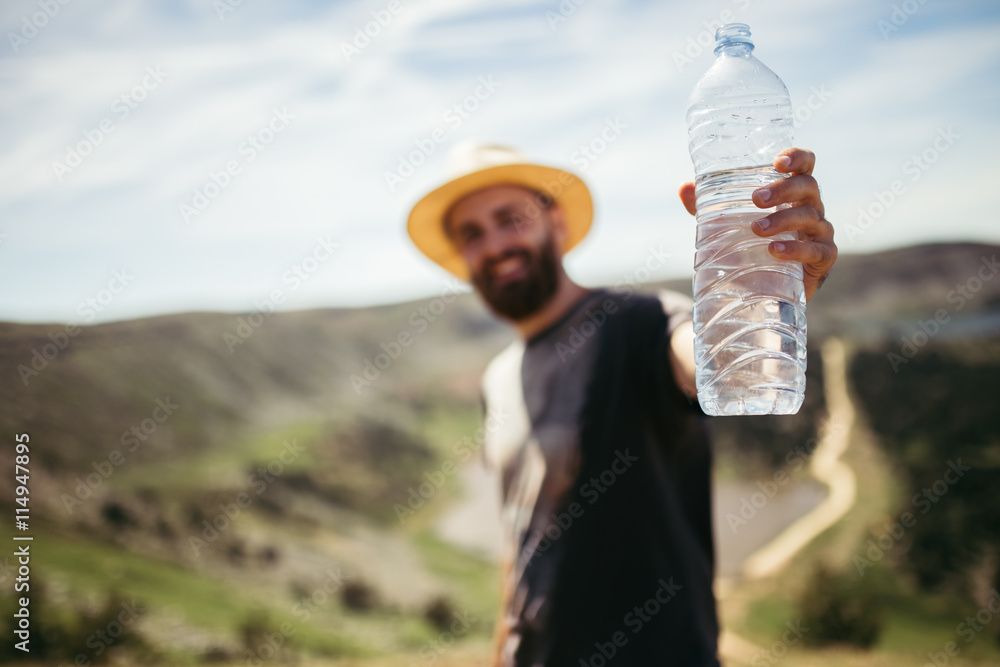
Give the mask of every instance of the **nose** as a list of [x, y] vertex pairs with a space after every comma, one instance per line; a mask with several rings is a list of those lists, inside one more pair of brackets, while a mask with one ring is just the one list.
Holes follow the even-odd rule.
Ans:
[[493, 228], [486, 232], [482, 245], [482, 257], [484, 261], [498, 260], [508, 255], [515, 247], [514, 240], [510, 234], [505, 234], [501, 229]]

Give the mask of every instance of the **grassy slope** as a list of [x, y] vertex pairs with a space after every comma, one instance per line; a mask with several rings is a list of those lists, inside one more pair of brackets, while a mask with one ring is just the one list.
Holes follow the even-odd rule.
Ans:
[[[65, 587], [67, 599], [97, 603], [110, 590], [124, 599], [134, 597], [151, 611], [140, 625], [149, 631], [171, 619], [179, 634], [202, 634], [210, 644], [238, 647], [238, 628], [252, 610], [266, 610], [275, 628], [285, 621], [293, 624], [295, 645], [316, 655], [373, 656], [420, 651], [440, 634], [419, 618], [418, 609], [390, 606], [368, 614], [347, 612], [335, 599], [319, 605], [306, 622], [292, 612], [298, 598], [283, 583], [287, 578], [264, 570], [236, 573], [222, 571], [212, 562], [181, 563], [175, 559], [134, 552], [101, 539], [65, 533], [64, 529], [41, 520], [33, 522], [36, 573]], [[373, 526], [369, 529], [399, 534], [404, 541], [395, 543], [394, 550], [405, 549], [407, 541], [420, 570], [416, 575], [450, 601], [457, 611], [467, 610], [479, 621], [463, 635], [463, 641], [484, 643], [490, 633], [496, 608], [497, 573], [494, 565], [460, 552], [434, 538], [428, 527], [456, 492], [453, 480], [406, 526]], [[273, 457], [277, 442], [287, 437], [308, 438], [317, 432], [316, 425], [306, 423], [243, 442], [238, 446], [204, 452], [185, 466], [138, 465], [126, 469], [114, 480], [121, 491], [135, 487], [152, 488], [175, 495], [175, 499], [214, 488], [225, 488], [248, 462]], [[314, 544], [321, 533], [324, 543], [339, 540], [351, 549], [366, 541], [350, 527], [367, 521], [357, 517], [304, 530], [287, 517], [277, 522], [250, 509], [233, 523], [231, 533], [248, 538], [265, 532], [269, 541], [290, 552]], [[435, 411], [422, 426], [443, 456], [450, 450], [451, 443], [478, 427], [478, 414], [472, 409]], [[181, 651], [174, 654], [173, 661], [186, 663], [192, 656]], [[380, 582], [365, 574], [364, 582], [378, 586]]]
[[[854, 555], [864, 556], [865, 540], [884, 534], [883, 523], [898, 520], [894, 510], [899, 507], [903, 490], [896, 482], [889, 463], [880, 450], [877, 439], [864, 422], [863, 416], [859, 410], [844, 459], [857, 475], [857, 503], [849, 514], [806, 547], [780, 576], [747, 584], [723, 605], [722, 614], [725, 626], [761, 647], [768, 648], [781, 639], [786, 623], [799, 617], [796, 601], [814, 564], [824, 562], [857, 575]], [[791, 649], [786, 662], [813, 667], [920, 665], [927, 661], [927, 652], [940, 652], [949, 641], [960, 641], [953, 629], [967, 616], [977, 611], [947, 597], [921, 593], [904, 584], [903, 590], [890, 587], [884, 592], [886, 624], [877, 646], [871, 651], [842, 648], [811, 649], [799, 646]], [[982, 636], [970, 644], [960, 643], [963, 665], [994, 665], [1000, 663], [1000, 648]], [[864, 577], [879, 577], [879, 570], [865, 570]]]
[[[189, 562], [152, 549], [109, 540], [99, 531], [83, 534], [52, 500], [72, 486], [70, 480], [118, 446], [121, 432], [149, 415], [158, 397], [170, 395], [183, 406], [102, 490], [127, 496], [143, 489], [160, 490], [178, 510], [182, 501], [211, 490], [229, 492], [243, 484], [247, 466], [276, 456], [285, 437], [314, 441], [329, 422], [364, 414], [391, 419], [424, 439], [440, 459], [448, 458], [454, 442], [478, 428], [476, 382], [487, 359], [509, 339], [509, 332], [494, 323], [467, 294], [448, 306], [445, 315], [421, 332], [411, 324], [420, 302], [361, 310], [309, 311], [276, 315], [230, 354], [221, 335], [235, 329], [236, 315], [197, 313], [87, 327], [27, 388], [15, 372], [59, 325], [0, 325], [0, 361], [9, 374], [0, 391], [5, 408], [0, 424], [8, 433], [28, 430], [43, 449], [43, 459], [58, 472], [43, 485], [53, 515], [47, 525], [36, 521], [39, 573], [51, 572], [70, 596], [90, 599], [112, 588], [144, 597], [152, 608], [175, 609], [188, 633], [203, 628], [209, 641], [235, 642], [236, 629], [250, 608], [269, 609], [274, 619], [287, 618], [295, 601], [287, 576], [274, 578], [266, 571], [227, 572], [224, 561]], [[400, 549], [425, 590], [438, 590], [485, 619], [437, 664], [484, 655], [496, 598], [496, 568], [438, 542], [428, 531], [435, 516], [458, 491], [453, 478], [431, 502], [403, 527], [376, 523], [342, 510], [310, 533], [284, 519], [250, 512], [233, 534], [252, 541], [265, 538], [317, 559], [361, 549]], [[855, 322], [912, 322], [944, 305], [946, 289], [971, 275], [979, 258], [997, 247], [955, 244], [904, 249], [869, 257], [845, 257], [810, 308], [810, 334], [839, 331]], [[780, 580], [766, 581], [725, 603], [725, 622], [759, 644], [766, 645], [795, 612], [792, 601], [811, 561], [821, 558], [847, 563], [869, 526], [878, 525], [897, 495], [873, 442], [859, 429], [848, 456], [859, 477], [860, 503], [848, 519], [819, 538]], [[349, 613], [332, 601], [301, 626], [298, 642], [316, 652], [358, 654], [400, 653], [401, 659], [379, 658], [374, 664], [410, 664], [436, 635], [411, 606], [367, 615]], [[880, 659], [915, 661], [928, 650], [938, 650], [961, 617], [947, 600], [899, 598], [892, 602], [890, 622], [878, 651], [862, 659], [876, 665]], [[414, 344], [359, 395], [348, 380], [403, 330], [413, 334]], [[996, 303], [1000, 283], [993, 281], [978, 295], [975, 309]], [[844, 659], [799, 651], [800, 664], [843, 664]], [[314, 467], [319, 460], [311, 450], [296, 460], [289, 470]], [[294, 497], [293, 507], [325, 517], [305, 495]], [[687, 292], [691, 282], [683, 279], [664, 286]], [[996, 658], [983, 641], [968, 648]], [[317, 546], [316, 531], [330, 538]]]
[[[192, 635], [204, 637], [197, 651], [215, 645], [239, 648], [238, 628], [253, 610], [266, 611], [274, 628], [287, 621], [294, 626], [293, 644], [315, 655], [373, 656], [420, 651], [440, 633], [421, 619], [419, 606], [399, 607], [398, 596], [384, 600], [384, 605], [372, 613], [351, 613], [334, 599], [319, 606], [306, 623], [292, 613], [297, 598], [288, 585], [302, 578], [305, 589], [315, 591], [317, 575], [327, 564], [346, 563], [346, 573], [377, 588], [411, 586], [425, 598], [443, 594], [458, 611], [468, 609], [479, 621], [463, 635], [463, 641], [482, 642], [489, 636], [496, 607], [496, 566], [462, 553], [435, 539], [428, 530], [436, 515], [458, 492], [455, 477], [408, 524], [382, 523], [342, 510], [331, 518], [307, 493], [286, 503], [292, 513], [275, 518], [250, 505], [222, 537], [278, 546], [284, 560], [301, 561], [294, 573], [248, 568], [234, 572], [218, 554], [223, 540], [211, 544], [203, 558], [192, 559], [184, 540], [199, 531], [181, 528], [177, 544], [185, 556], [179, 559], [169, 548], [157, 557], [156, 550], [123, 538], [109, 542], [106, 530], [94, 530], [89, 536], [68, 526], [61, 516], [55, 521], [33, 520], [37, 574], [64, 587], [66, 602], [97, 604], [109, 590], [125, 598], [133, 596], [151, 611], [139, 626], [150, 635], [175, 648], [172, 660], [179, 663], [191, 661]], [[110, 491], [109, 497], [128, 498], [132, 492], [151, 490], [168, 499], [160, 514], [166, 516], [179, 511], [185, 503], [213, 493], [227, 502], [248, 489], [244, 478], [250, 465], [275, 459], [286, 439], [312, 445], [324, 430], [322, 423], [308, 421], [234, 438], [230, 443], [165, 461], [137, 461], [117, 470], [102, 491]], [[447, 406], [431, 405], [417, 422], [418, 430], [441, 461], [453, 455], [452, 444], [479, 427], [478, 406], [452, 402]], [[354, 561], [379, 550], [387, 557], [384, 571], [393, 570], [400, 561], [412, 569], [405, 579], [381, 580], [377, 563], [360, 573]], [[315, 467], [318, 458], [311, 445], [282, 474]], [[405, 501], [405, 490], [399, 487], [397, 497], [383, 499], [386, 512], [391, 501]], [[303, 527], [300, 519], [308, 514], [317, 524]], [[161, 625], [175, 627], [173, 634], [159, 632]], [[87, 500], [84, 510], [93, 510], [97, 501]], [[440, 469], [436, 463], [427, 465], [427, 471]]]

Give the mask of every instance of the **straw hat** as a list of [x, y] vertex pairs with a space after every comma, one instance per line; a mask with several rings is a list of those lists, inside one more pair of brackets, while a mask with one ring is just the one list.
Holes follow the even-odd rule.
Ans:
[[564, 213], [568, 234], [562, 253], [567, 252], [581, 241], [590, 229], [593, 216], [592, 199], [586, 184], [574, 174], [557, 168], [530, 163], [523, 154], [513, 149], [498, 145], [467, 143], [456, 146], [449, 155], [451, 179], [422, 198], [411, 210], [407, 225], [409, 235], [417, 247], [430, 259], [451, 273], [464, 280], [469, 281], [467, 266], [444, 231], [444, 216], [453, 203], [477, 190], [500, 184], [515, 184], [531, 188], [552, 198]]

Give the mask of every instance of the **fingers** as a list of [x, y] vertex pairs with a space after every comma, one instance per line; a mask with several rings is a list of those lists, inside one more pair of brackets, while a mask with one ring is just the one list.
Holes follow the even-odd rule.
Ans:
[[832, 267], [836, 260], [838, 252], [836, 245], [831, 241], [781, 241], [770, 243], [768, 249], [771, 255], [778, 259], [801, 262], [803, 269], [803, 281], [806, 300], [810, 300]]
[[[815, 164], [815, 154], [807, 149], [791, 148], [781, 151], [775, 158], [773, 164], [776, 171], [789, 175], [753, 192], [752, 201], [759, 209], [789, 205], [754, 222], [751, 228], [757, 235], [767, 238], [785, 232], [794, 232], [797, 240], [774, 241], [768, 244], [768, 252], [777, 259], [800, 262], [802, 266], [806, 300], [810, 300], [837, 260], [838, 249], [833, 239], [834, 229], [831, 223], [825, 219], [825, 210], [817, 181], [812, 175]], [[681, 185], [678, 194], [685, 207], [693, 216], [696, 212], [695, 184], [690, 182]]]
[[687, 211], [692, 215], [696, 215], [696, 207], [695, 184], [692, 182], [685, 182], [680, 187], [678, 193], [681, 200]]
[[833, 241], [834, 229], [831, 223], [822, 217], [816, 209], [807, 205], [802, 205], [777, 211], [753, 223], [751, 229], [760, 236], [767, 237], [784, 232], [799, 232], [798, 239], [805, 240]]
[[768, 252], [777, 259], [800, 262], [802, 266], [806, 301], [811, 299], [836, 262], [838, 250], [834, 240], [834, 227], [825, 218], [825, 210], [817, 181], [812, 175], [815, 164], [815, 154], [807, 149], [791, 148], [779, 152], [772, 165], [779, 173], [792, 174], [754, 192], [751, 199], [757, 207], [766, 208], [787, 204], [791, 205], [754, 222], [751, 228], [759, 236], [768, 237], [785, 232], [797, 233], [798, 240], [775, 241], [768, 244]]
[[797, 148], [790, 148], [782, 151], [776, 157], [773, 164], [775, 169], [782, 173], [794, 173], [811, 175], [815, 164], [815, 154], [809, 150]]
[[821, 241], [804, 241], [784, 240], [770, 243], [768, 249], [771, 255], [778, 259], [801, 262], [804, 268], [811, 267], [814, 273], [819, 273], [823, 269], [829, 269], [836, 257], [836, 246], [829, 242]]
[[816, 179], [807, 174], [796, 174], [787, 178], [781, 178], [765, 187], [754, 190], [752, 197], [753, 204], [761, 208], [767, 208], [784, 204], [799, 204], [811, 206], [817, 210], [822, 218], [824, 210], [818, 185]]
[[825, 219], [825, 209], [816, 179], [811, 175], [815, 164], [815, 156], [811, 151], [793, 148], [781, 152], [774, 161], [775, 170], [792, 175], [753, 192], [752, 199], [756, 206], [766, 208], [788, 204], [792, 206], [780, 209], [753, 223], [751, 229], [758, 235], [766, 238], [785, 232], [795, 233], [798, 240], [775, 241], [768, 244], [768, 252], [777, 259], [800, 262], [803, 269], [803, 280], [806, 301], [811, 299], [836, 262], [838, 251], [834, 238], [834, 226]]

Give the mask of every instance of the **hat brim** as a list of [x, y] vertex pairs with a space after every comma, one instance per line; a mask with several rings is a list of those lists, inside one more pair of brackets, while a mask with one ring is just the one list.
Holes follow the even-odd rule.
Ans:
[[581, 241], [590, 229], [593, 218], [593, 204], [589, 190], [584, 182], [574, 174], [557, 168], [525, 163], [493, 166], [467, 174], [450, 181], [427, 194], [412, 209], [407, 222], [407, 231], [414, 243], [426, 256], [446, 270], [465, 281], [469, 280], [468, 266], [444, 231], [444, 216], [450, 207], [461, 198], [483, 188], [503, 184], [520, 185], [548, 195], [558, 204], [564, 215], [568, 234], [561, 252], [567, 252]]

